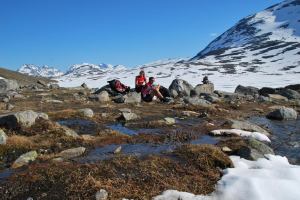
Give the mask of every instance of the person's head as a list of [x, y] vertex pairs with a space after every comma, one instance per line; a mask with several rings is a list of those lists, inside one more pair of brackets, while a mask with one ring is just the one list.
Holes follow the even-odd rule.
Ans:
[[139, 74], [141, 76], [145, 76], [145, 74], [144, 70], [141, 70]]
[[149, 79], [149, 83], [153, 84], [155, 82], [155, 78], [154, 77], [150, 77]]
[[204, 76], [203, 80], [208, 80], [208, 77], [206, 76]]

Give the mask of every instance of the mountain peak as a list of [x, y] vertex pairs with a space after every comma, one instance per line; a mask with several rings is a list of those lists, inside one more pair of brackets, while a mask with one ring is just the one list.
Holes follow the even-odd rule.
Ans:
[[32, 64], [25, 64], [21, 66], [17, 71], [21, 73], [33, 76], [48, 77], [46, 78], [58, 77], [63, 75], [63, 72], [53, 67], [50, 67], [46, 65], [40, 66], [39, 66]]

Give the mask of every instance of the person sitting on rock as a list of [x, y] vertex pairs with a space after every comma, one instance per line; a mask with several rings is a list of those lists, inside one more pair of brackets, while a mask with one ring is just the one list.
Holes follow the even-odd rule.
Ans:
[[205, 84], [210, 84], [210, 81], [209, 81], [207, 76], [204, 76], [202, 83]]
[[135, 83], [135, 91], [139, 93], [142, 91], [143, 87], [147, 84], [147, 80], [145, 74], [145, 73], [142, 69], [139, 74], [139, 76], [136, 76]]
[[160, 91], [160, 85], [158, 85], [154, 84], [155, 80], [154, 77], [150, 77], [149, 80], [149, 81], [142, 89], [141, 94], [142, 92], [142, 97], [143, 101], [147, 102], [151, 102], [155, 96], [161, 100], [161, 101], [166, 102], [169, 100], [163, 96]]

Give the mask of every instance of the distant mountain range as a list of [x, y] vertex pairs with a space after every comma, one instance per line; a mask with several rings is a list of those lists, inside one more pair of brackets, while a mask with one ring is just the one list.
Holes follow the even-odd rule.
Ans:
[[287, 0], [282, 2], [241, 20], [235, 25], [214, 40], [204, 49], [191, 59], [174, 59], [164, 60], [131, 68], [127, 68], [123, 66], [115, 66], [104, 64], [97, 65], [85, 63], [71, 66], [69, 70], [64, 74], [55, 69], [49, 70], [45, 67], [39, 68], [29, 68], [27, 67], [19, 72], [25, 72], [31, 75], [38, 76], [56, 77], [60, 85], [68, 87], [71, 86], [77, 86], [85, 82], [91, 87], [99, 87], [105, 85], [108, 80], [117, 78], [126, 84], [133, 86], [135, 77], [141, 68], [145, 69], [147, 76], [155, 76], [161, 84], [168, 86], [174, 78], [180, 78], [184, 79], [195, 85], [201, 82], [202, 77], [207, 74], [215, 84], [217, 89], [229, 90], [232, 91], [237, 84], [249, 85], [261, 87], [264, 86], [281, 86], [294, 83], [299, 83], [300, 71], [300, 0]]

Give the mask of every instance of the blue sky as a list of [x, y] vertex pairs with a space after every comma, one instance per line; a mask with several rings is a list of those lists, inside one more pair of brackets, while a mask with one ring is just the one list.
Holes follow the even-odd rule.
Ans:
[[218, 35], [225, 31], [242, 18], [279, 2], [279, 0], [0, 0], [0, 66], [16, 69], [25, 63], [53, 66], [65, 71], [70, 65], [83, 62], [121, 64], [131, 67], [165, 58], [188, 57], [194, 56]]

